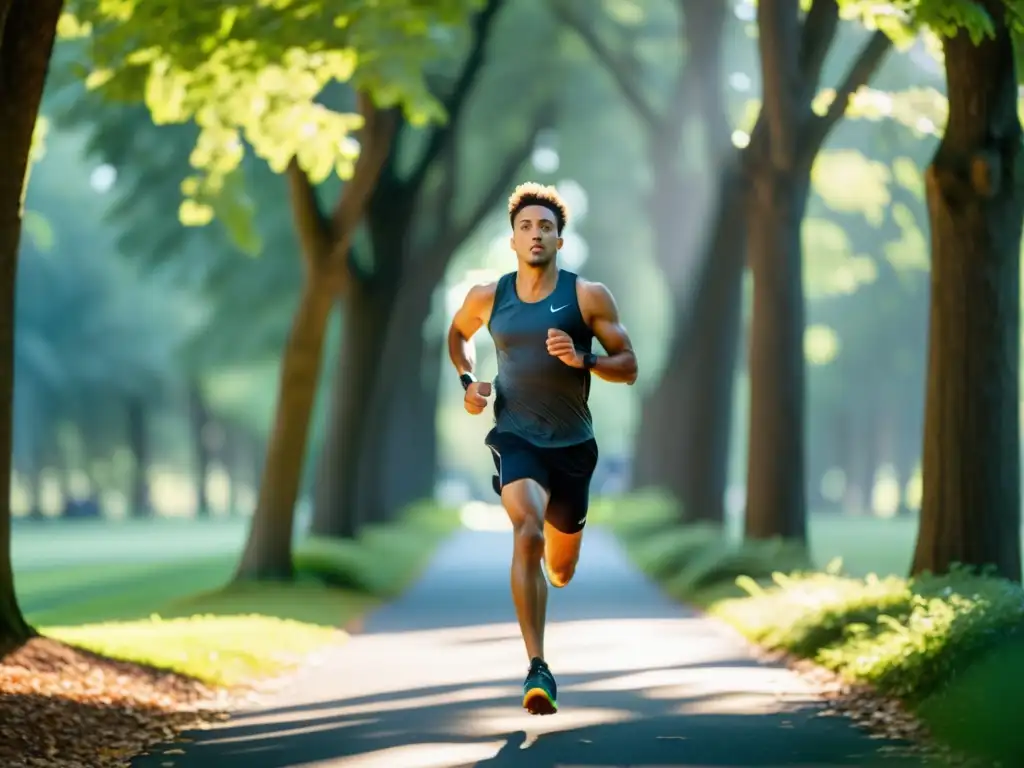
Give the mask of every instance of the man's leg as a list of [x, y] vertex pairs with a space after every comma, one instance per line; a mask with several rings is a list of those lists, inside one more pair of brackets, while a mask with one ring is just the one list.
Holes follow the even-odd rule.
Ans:
[[583, 534], [582, 528], [573, 533], [566, 533], [555, 527], [550, 520], [546, 520], [544, 526], [544, 559], [548, 578], [552, 587], [561, 588], [567, 585], [573, 578], [580, 553]]
[[548, 500], [548, 493], [540, 482], [531, 478], [521, 478], [502, 484], [502, 500], [514, 528], [514, 542], [511, 581], [513, 600], [530, 664], [523, 686], [522, 706], [533, 715], [549, 715], [557, 712], [557, 684], [544, 658], [544, 633], [547, 603], [547, 584], [541, 563], [544, 552], [543, 516]]
[[517, 437], [492, 431], [486, 441], [493, 453], [498, 474], [495, 483], [513, 528], [513, 555], [510, 575], [514, 605], [530, 664], [523, 686], [523, 707], [533, 714], [554, 714], [557, 710], [557, 685], [544, 659], [544, 634], [547, 600], [547, 582], [541, 565], [544, 551], [543, 525], [544, 511], [549, 499], [547, 469], [535, 448]]
[[596, 442], [591, 440], [580, 445], [554, 450], [548, 458], [551, 466], [550, 479], [550, 498], [546, 509], [544, 529], [545, 553], [544, 557], [547, 574], [552, 586], [559, 588], [566, 586], [574, 576], [580, 553], [584, 529], [589, 507], [589, 487], [598, 456]]
[[544, 659], [544, 629], [547, 600], [547, 584], [541, 565], [545, 546], [542, 522], [549, 495], [538, 481], [530, 478], [522, 478], [511, 482], [503, 486], [501, 495], [502, 501], [513, 527], [513, 555], [511, 569], [511, 586], [514, 605], [529, 659]]

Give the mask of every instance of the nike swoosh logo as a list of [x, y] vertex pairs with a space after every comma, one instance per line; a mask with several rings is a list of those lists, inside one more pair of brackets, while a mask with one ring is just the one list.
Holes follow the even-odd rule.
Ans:
[[553, 306], [550, 307], [550, 311], [553, 313], [557, 312], [569, 306], [568, 304], [557, 308]]

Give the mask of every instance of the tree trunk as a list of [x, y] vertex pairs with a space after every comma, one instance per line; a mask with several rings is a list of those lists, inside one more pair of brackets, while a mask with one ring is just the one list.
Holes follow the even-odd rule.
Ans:
[[306, 279], [282, 358], [278, 400], [272, 433], [268, 444], [257, 504], [236, 579], [287, 580], [293, 578], [292, 540], [296, 499], [301, 478], [312, 411], [320, 375], [323, 342], [334, 295], [327, 280], [313, 271]]
[[735, 378], [735, 367], [742, 309], [742, 279], [744, 267], [745, 230], [735, 225], [742, 217], [744, 195], [738, 181], [727, 172], [721, 182], [713, 226], [708, 238], [689, 309], [680, 308], [666, 367], [657, 388], [644, 404], [638, 434], [638, 460], [632, 483], [634, 487], [650, 486], [665, 489], [681, 503], [686, 521], [723, 523]]
[[901, 500], [898, 511], [898, 515], [909, 515], [911, 510], [907, 498], [907, 488], [920, 459], [920, 431], [911, 433], [907, 422], [916, 423], [918, 418], [908, 419], [904, 418], [897, 421], [898, 427], [895, 442], [893, 462], [895, 475], [900, 488]]
[[395, 459], [411, 468], [406, 484], [391, 489], [393, 494], [386, 502], [386, 508], [393, 512], [402, 510], [414, 503], [434, 499], [439, 467], [438, 423], [437, 418], [439, 403], [440, 379], [443, 368], [443, 346], [445, 341], [439, 334], [422, 340], [422, 373], [419, 387], [409, 399], [409, 406], [412, 411], [408, 424], [419, 445], [415, 447], [410, 441], [401, 439], [401, 434], [398, 429], [392, 428], [393, 448]]
[[810, 449], [808, 469], [808, 497], [811, 510], [832, 513], [836, 513], [842, 510], [841, 498], [836, 498], [831, 491], [826, 495], [824, 482], [826, 473], [837, 468], [844, 472], [844, 482], [848, 477], [848, 468], [850, 453], [850, 420], [848, 412], [843, 408], [834, 406], [825, 408], [818, 412], [819, 426], [817, 430], [817, 447]]
[[[412, 380], [393, 390], [387, 398], [381, 426], [368, 454], [376, 468], [375, 474], [364, 474], [363, 478], [368, 481], [364, 490], [364, 506], [381, 522], [393, 521], [409, 504], [425, 499], [433, 499], [437, 473], [437, 415], [441, 360], [441, 341], [439, 337], [430, 340], [424, 339], [422, 324], [410, 329], [407, 351], [407, 364]], [[415, 365], [415, 376], [410, 372]]]
[[862, 401], [853, 407], [854, 415], [853, 422], [849, 431], [849, 461], [844, 469], [846, 476], [846, 488], [844, 494], [844, 512], [854, 515], [869, 514], [872, 510], [872, 500], [878, 463], [876, 432], [876, 409], [873, 404]]
[[246, 460], [250, 469], [249, 473], [252, 489], [255, 491], [261, 486], [263, 470], [267, 454], [267, 440], [257, 433], [251, 433], [246, 442]]
[[189, 404], [189, 420], [193, 446], [194, 470], [194, 480], [196, 500], [196, 517], [203, 518], [209, 515], [210, 510], [207, 487], [210, 471], [210, 459], [209, 434], [210, 416], [199, 381], [192, 381], [189, 386], [188, 398]]
[[237, 514], [240, 506], [239, 499], [239, 492], [242, 473], [240, 463], [241, 447], [240, 430], [234, 423], [223, 423], [223, 442], [221, 456], [221, 462], [228, 481], [228, 491], [227, 508], [228, 514], [233, 516]]
[[[686, 404], [682, 398], [673, 396], [673, 390], [681, 384], [672, 374], [686, 365], [679, 357], [683, 337], [679, 332], [684, 323], [678, 316], [685, 311], [684, 306], [688, 298], [678, 286], [672, 286], [673, 310], [676, 316], [672, 318], [671, 336], [664, 367], [656, 384], [642, 399], [634, 445], [630, 486], [635, 489], [654, 488], [667, 491], [677, 462], [673, 454], [679, 447], [678, 435], [672, 433], [672, 426], [686, 422]], [[669, 243], [676, 249], [678, 260], [682, 260], [679, 243], [668, 233], [660, 234], [656, 223], [655, 228], [655, 241]], [[665, 258], [658, 258], [659, 266]]]
[[31, 499], [29, 514], [30, 519], [42, 520], [44, 516], [42, 510], [42, 474], [44, 466], [41, 456], [33, 459], [31, 467], [28, 474]]
[[665, 486], [681, 501], [687, 521], [723, 524], [725, 519], [725, 493], [728, 481], [729, 449], [731, 436], [737, 348], [739, 342], [742, 308], [742, 280], [745, 264], [745, 230], [735, 223], [740, 220], [745, 195], [736, 175], [727, 170], [720, 183], [714, 224], [690, 309], [675, 333], [675, 348], [670, 352], [673, 363], [665, 379], [675, 384], [665, 398], [678, 400], [683, 407], [669, 410], [667, 415], [681, 416], [679, 423], [665, 421], [661, 426], [666, 442], [661, 451], [665, 465]]
[[1017, 109], [1017, 86], [1013, 47], [1000, 1], [983, 1], [996, 27], [995, 37], [974, 47], [965, 31], [944, 41], [949, 117], [946, 132], [925, 176], [932, 237], [932, 276], [923, 460], [923, 495], [920, 527], [911, 573], [948, 571], [955, 562], [970, 566], [993, 566], [999, 575], [1015, 581], [1021, 578], [1019, 402], [1019, 261], [1024, 207], [1018, 174], [1021, 132]]
[[355, 538], [362, 523], [357, 502], [362, 458], [366, 442], [372, 402], [377, 385], [384, 338], [394, 294], [393, 287], [383, 280], [375, 279], [354, 287], [342, 308], [342, 335], [336, 370], [332, 385], [328, 424], [319, 462], [314, 494], [314, 511], [310, 530], [314, 535], [326, 537]]
[[750, 202], [748, 211], [749, 259], [754, 278], [753, 310], [749, 356], [750, 396], [749, 444], [745, 536], [756, 539], [782, 538], [806, 541], [805, 424], [805, 369], [804, 348], [805, 312], [802, 270], [801, 226], [809, 187], [809, 169], [799, 168], [786, 174], [767, 164], [753, 169]]
[[150, 462], [146, 407], [140, 398], [131, 398], [127, 404], [128, 441], [133, 460], [133, 471], [130, 496], [130, 514], [136, 518], [146, 518], [152, 516], [148, 479], [148, 471]]
[[684, 319], [688, 304], [697, 294], [688, 290], [687, 278], [693, 267], [693, 250], [697, 244], [691, 234], [695, 224], [701, 220], [692, 209], [692, 199], [701, 197], [707, 186], [694, 178], [681, 176], [674, 166], [678, 163], [678, 148], [673, 144], [666, 147], [654, 145], [649, 153], [649, 163], [653, 173], [650, 203], [656, 261], [672, 293], [673, 316], [669, 346], [664, 368], [656, 385], [646, 394], [641, 403], [630, 484], [635, 488], [656, 488], [668, 491], [679, 462], [674, 454], [679, 448], [678, 434], [673, 434], [672, 427], [686, 422], [687, 403], [673, 391], [682, 383], [676, 377], [686, 362], [680, 356], [687, 334]]
[[[413, 500], [427, 488], [432, 488], [436, 450], [436, 381], [439, 376], [439, 360], [427, 360], [429, 346], [434, 353], [438, 347], [425, 343], [424, 330], [430, 313], [433, 294], [442, 269], [425, 270], [423, 280], [414, 280], [412, 276], [420, 270], [414, 267], [399, 287], [381, 346], [379, 380], [369, 407], [369, 426], [360, 476], [359, 508], [368, 519], [378, 522], [393, 519], [403, 502]], [[435, 381], [433, 388], [425, 386], [432, 377]], [[424, 409], [432, 411], [429, 416], [423, 413]], [[430, 258], [429, 251], [420, 258]], [[431, 403], [429, 399], [431, 389], [434, 395]]]
[[[712, 0], [686, 4], [682, 44], [686, 58], [679, 82], [684, 88], [674, 94], [673, 107], [684, 105], [703, 135], [703, 172], [680, 176], [680, 113], [670, 107], [665, 120], [652, 132], [649, 160], [653, 175], [652, 213], [658, 262], [673, 291], [675, 315], [666, 367], [656, 388], [643, 399], [636, 438], [631, 483], [634, 488], [655, 487], [671, 492], [681, 504], [688, 519], [724, 521], [724, 495], [727, 472], [737, 331], [733, 333], [730, 274], [735, 273], [731, 249], [724, 256], [716, 247], [730, 248], [729, 216], [735, 187], [725, 179], [737, 155], [728, 138], [731, 132], [723, 91], [724, 31], [730, 13], [724, 4]], [[688, 466], [690, 459], [704, 453], [702, 441], [710, 435], [713, 448], [699, 468]], [[692, 237], [714, 216], [714, 224], [706, 241]], [[694, 410], [706, 396], [710, 411], [698, 414]], [[741, 252], [735, 288], [740, 291], [743, 261]], [[722, 174], [717, 189], [704, 180]], [[709, 389], [728, 379], [725, 393]], [[714, 294], [725, 306], [700, 298]], [[694, 361], [701, 356], [708, 369]], [[712, 346], [721, 343], [721, 353]]]
[[0, 304], [0, 321], [0, 488], [5, 489], [0, 506], [0, 651], [8, 649], [30, 637], [32, 632], [22, 615], [16, 599], [10, 552], [11, 541], [10, 532], [11, 516], [10, 493], [12, 442], [12, 411], [14, 376], [14, 330], [17, 264], [21, 227], [22, 204], [30, 147], [44, 87], [62, 2], [58, 0], [15, 0], [13, 4], [0, 2], [0, 9], [7, 8], [6, 13], [0, 13], [0, 169]]

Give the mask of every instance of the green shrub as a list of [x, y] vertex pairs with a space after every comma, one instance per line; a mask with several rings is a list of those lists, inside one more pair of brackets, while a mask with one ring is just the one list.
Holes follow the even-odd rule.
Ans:
[[726, 601], [714, 607], [716, 614], [762, 645], [807, 657], [853, 680], [872, 684], [881, 692], [914, 701], [930, 695], [954, 677], [963, 667], [1024, 623], [1024, 593], [1019, 586], [1004, 580], [957, 571], [947, 576], [905, 580], [894, 577], [854, 579], [823, 573], [776, 577], [776, 586], [767, 590], [743, 580], [751, 597]]
[[824, 572], [811, 572], [806, 547], [779, 541], [733, 544], [720, 534], [681, 527], [661, 511], [659, 516], [648, 510], [639, 531], [620, 532], [628, 551], [642, 569], [659, 579], [673, 595], [703, 605], [759, 645], [812, 660], [852, 682], [867, 683], [883, 694], [896, 697], [913, 706], [934, 735], [945, 744], [996, 765], [1024, 765], [1024, 732], [1017, 726], [1024, 701], [1024, 589], [1018, 584], [958, 567], [945, 576], [926, 575], [912, 580], [895, 577], [852, 578], [840, 575], [841, 562], [832, 563]]
[[985, 760], [984, 765], [998, 765], [1000, 761], [1007, 766], [1024, 765], [1024, 729], [1020, 728], [1020, 714], [1024, 701], [1021, 683], [1024, 678], [1024, 637], [1018, 632], [958, 672], [955, 677], [938, 692], [917, 705], [917, 714], [942, 741], [955, 749]]
[[870, 682], [882, 691], [906, 699], [917, 700], [933, 693], [986, 651], [1024, 624], [1024, 594], [1020, 586], [1001, 579], [955, 573], [945, 577], [929, 577], [907, 583], [912, 595], [908, 612], [899, 615], [883, 614], [878, 617], [878, 631], [853, 636], [841, 645], [823, 649], [817, 656], [822, 664], [842, 670], [851, 677]]
[[620, 496], [607, 496], [594, 500], [587, 519], [593, 523], [606, 526], [611, 529], [626, 543], [645, 540], [661, 532], [678, 527], [681, 518], [678, 504], [668, 495], [655, 491], [644, 491]]
[[310, 536], [296, 546], [293, 558], [297, 572], [301, 575], [310, 576], [328, 585], [382, 597], [389, 597], [399, 593], [420, 570], [434, 550], [436, 544], [458, 525], [458, 511], [429, 503], [411, 505], [393, 524], [366, 526], [354, 540]]
[[904, 580], [893, 577], [882, 579], [872, 577], [862, 580], [841, 577], [832, 573], [772, 574], [773, 587], [763, 588], [747, 576], [737, 580], [750, 596], [720, 602], [712, 608], [715, 614], [732, 624], [744, 634], [765, 647], [809, 657], [849, 635], [862, 632], [865, 625], [874, 624], [878, 616], [884, 613], [898, 613], [907, 609], [911, 597]]
[[749, 540], [734, 545], [720, 536], [717, 540], [709, 542], [707, 546], [691, 555], [688, 562], [667, 584], [669, 590], [678, 595], [696, 594], [725, 584], [732, 585], [742, 576], [758, 581], [769, 579], [776, 573], [802, 571], [810, 568], [810, 562], [805, 547], [797, 543], [780, 540], [755, 541]]
[[685, 526], [674, 522], [672, 527], [645, 538], [639, 538], [630, 545], [632, 557], [645, 573], [658, 580], [670, 580], [694, 560], [710, 549], [717, 547], [723, 543], [723, 533], [718, 527], [706, 525]]
[[362, 548], [357, 540], [350, 540], [314, 537], [310, 536], [297, 545], [293, 554], [294, 567], [300, 576], [311, 576], [330, 586], [361, 592], [372, 593], [373, 589], [371, 572], [373, 563], [371, 555]]

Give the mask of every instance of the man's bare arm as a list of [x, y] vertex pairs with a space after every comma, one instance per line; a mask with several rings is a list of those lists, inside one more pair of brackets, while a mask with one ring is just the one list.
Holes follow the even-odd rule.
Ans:
[[596, 356], [596, 365], [590, 370], [607, 382], [634, 384], [638, 374], [637, 360], [627, 331], [621, 322], [617, 305], [610, 291], [603, 284], [594, 282], [582, 285], [580, 292], [581, 306], [584, 316], [596, 338], [608, 354]]
[[467, 294], [462, 305], [455, 314], [448, 332], [448, 347], [450, 360], [460, 375], [464, 373], [473, 373], [475, 365], [475, 348], [471, 338], [486, 322], [489, 317], [493, 302], [496, 287], [494, 283], [473, 286]]

